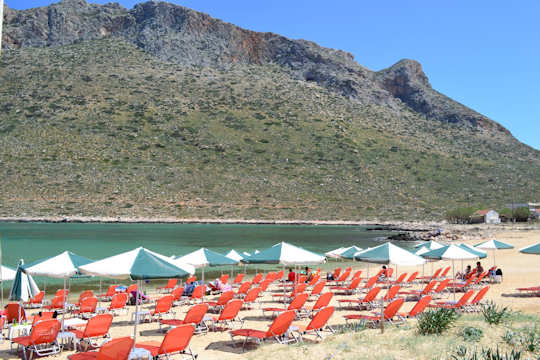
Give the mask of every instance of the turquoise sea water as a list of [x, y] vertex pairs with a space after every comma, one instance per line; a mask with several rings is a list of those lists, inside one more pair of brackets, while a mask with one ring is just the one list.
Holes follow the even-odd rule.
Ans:
[[[2, 240], [3, 264], [14, 268], [20, 258], [27, 263], [43, 258], [53, 256], [65, 250], [96, 260], [141, 246], [165, 255], [182, 255], [202, 247], [206, 247], [217, 252], [226, 253], [232, 248], [240, 252], [245, 251], [251, 252], [257, 249], [261, 250], [281, 241], [285, 241], [316, 252], [322, 253], [341, 246], [356, 245], [363, 248], [380, 244], [380, 239], [391, 233], [384, 231], [368, 231], [362, 226], [260, 225], [176, 224], [93, 224], [71, 223], [0, 223], [0, 235]], [[47, 279], [47, 284], [58, 284], [58, 280]], [[89, 280], [75, 280], [79, 282]], [[225, 269], [213, 269], [219, 271]]]

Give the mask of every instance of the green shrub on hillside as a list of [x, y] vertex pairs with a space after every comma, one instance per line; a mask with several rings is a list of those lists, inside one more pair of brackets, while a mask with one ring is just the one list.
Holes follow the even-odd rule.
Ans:
[[472, 207], [461, 207], [463, 208], [458, 208], [447, 212], [445, 216], [447, 221], [451, 223], [461, 224], [465, 224], [470, 222], [471, 217], [475, 211]]

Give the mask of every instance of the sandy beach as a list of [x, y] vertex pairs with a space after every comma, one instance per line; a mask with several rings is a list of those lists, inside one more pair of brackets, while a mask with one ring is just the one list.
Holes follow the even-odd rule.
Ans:
[[[504, 271], [504, 279], [502, 283], [493, 285], [487, 294], [486, 298], [500, 305], [508, 306], [514, 310], [532, 314], [540, 315], [540, 298], [520, 296], [514, 288], [540, 285], [540, 256], [520, 254], [517, 249], [540, 241], [540, 230], [503, 230], [492, 233], [498, 239], [512, 244], [516, 247], [511, 250], [501, 250], [496, 253], [496, 263]], [[258, 358], [266, 356], [264, 348], [258, 350], [251, 346], [243, 354], [241, 347], [233, 348], [228, 331], [216, 332], [211, 331], [207, 334], [194, 336], [191, 341], [190, 347], [199, 355], [199, 359], [227, 359]], [[243, 328], [266, 329], [271, 320], [263, 317], [262, 310], [257, 308], [241, 311], [240, 316], [245, 320]], [[133, 335], [133, 325], [130, 321], [130, 317], [135, 307], [130, 307], [128, 314], [115, 317], [110, 333], [112, 338]], [[157, 322], [140, 324], [137, 341], [161, 341], [164, 335], [159, 332], [159, 326]], [[5, 359], [17, 359], [20, 355], [9, 353], [9, 342], [6, 338], [0, 345], [0, 358]], [[344, 324], [343, 315], [352, 311], [337, 309], [330, 321], [332, 325]], [[182, 319], [189, 307], [185, 306], [174, 307], [174, 317]], [[273, 302], [269, 293], [261, 299], [261, 306], [284, 306]], [[489, 268], [493, 263], [493, 258], [490, 252], [487, 259], [481, 260], [485, 269]], [[323, 272], [328, 269], [349, 264], [332, 261], [324, 267]], [[399, 272], [410, 272], [423, 269], [416, 267], [412, 268], [400, 267]], [[65, 350], [56, 359], [66, 359], [73, 351]], [[366, 264], [354, 263], [353, 269], [362, 269], [367, 273]], [[477, 236], [470, 236], [466, 242], [473, 244], [478, 242]], [[433, 263], [434, 268], [451, 264], [444, 262]], [[409, 310], [415, 302], [405, 302], [405, 310]], [[430, 274], [432, 264], [426, 264], [425, 268], [426, 274]], [[337, 300], [344, 296], [334, 296], [332, 304], [337, 305]], [[154, 299], [160, 296], [154, 292], [149, 293]], [[372, 264], [370, 270], [372, 276], [376, 269]], [[461, 263], [456, 263], [456, 268], [461, 270]], [[368, 330], [375, 336], [377, 330]], [[308, 320], [303, 320], [298, 323], [307, 324]], [[208, 300], [216, 298], [216, 296], [208, 296]], [[152, 309], [152, 305], [145, 305], [147, 309]], [[325, 342], [331, 341], [332, 337], [328, 337]], [[419, 288], [424, 285], [415, 285]]]

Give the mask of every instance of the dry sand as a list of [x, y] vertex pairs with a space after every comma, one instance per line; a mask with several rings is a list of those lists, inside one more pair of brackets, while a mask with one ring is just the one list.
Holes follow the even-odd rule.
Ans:
[[[540, 297], [527, 297], [519, 296], [514, 288], [540, 285], [540, 256], [519, 254], [518, 249], [524, 246], [535, 243], [540, 242], [540, 230], [526, 231], [512, 230], [494, 234], [498, 239], [513, 244], [516, 249], [498, 251], [496, 255], [497, 265], [504, 270], [504, 281], [500, 284], [493, 285], [488, 293], [487, 298], [494, 301], [498, 304], [509, 306], [513, 309], [529, 313], [540, 314]], [[232, 348], [229, 333], [225, 332], [210, 332], [205, 335], [197, 335], [192, 338], [190, 346], [199, 355], [199, 359], [237, 359], [250, 357], [257, 354], [253, 347], [243, 354], [241, 348]], [[129, 320], [134, 307], [129, 307], [129, 314], [115, 317], [111, 331], [112, 338], [131, 335], [133, 331], [133, 325]], [[251, 328], [265, 330], [270, 321], [262, 317], [262, 311], [257, 308], [251, 310], [242, 311], [241, 316], [245, 321], [243, 328]], [[161, 341], [163, 334], [159, 333], [159, 325], [155, 322], [139, 325], [138, 341]], [[5, 359], [18, 359], [18, 354], [9, 354], [9, 340], [4, 340], [0, 345], [0, 358]], [[330, 324], [344, 324], [342, 315], [352, 312], [349, 310], [336, 310]], [[183, 318], [189, 306], [174, 307], [175, 318]], [[271, 303], [271, 296], [267, 295], [262, 300], [262, 306], [281, 306], [276, 303]], [[488, 268], [493, 262], [491, 252], [487, 259], [483, 260], [484, 268]], [[64, 351], [56, 359], [65, 359], [74, 351]], [[399, 272], [417, 270], [417, 268], [399, 268]], [[431, 272], [431, 263], [425, 266], [426, 273]], [[410, 309], [414, 303], [408, 301], [405, 310]], [[446, 262], [434, 263], [434, 267], [446, 265]], [[355, 268], [365, 268], [365, 264], [357, 264]], [[332, 302], [337, 305], [336, 299], [343, 298], [339, 296], [335, 296]], [[461, 261], [455, 266], [461, 269]], [[307, 323], [309, 320], [304, 320], [299, 323]], [[332, 264], [343, 265], [342, 263], [332, 263]], [[372, 275], [374, 271], [373, 265], [371, 271]], [[477, 243], [476, 239], [470, 243]], [[154, 298], [160, 295], [154, 294]], [[207, 299], [216, 298], [212, 296]]]

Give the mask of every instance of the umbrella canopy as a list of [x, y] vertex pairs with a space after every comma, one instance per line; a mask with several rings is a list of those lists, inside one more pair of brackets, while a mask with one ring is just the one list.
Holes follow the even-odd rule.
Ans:
[[470, 252], [476, 255], [477, 255], [478, 258], [482, 259], [487, 257], [487, 253], [484, 251], [480, 249], [474, 247], [470, 245], [462, 243], [456, 245], [460, 247], [462, 247], [461, 248]]
[[245, 251], [241, 253], [245, 256], [243, 257], [247, 257], [251, 256], [251, 254]]
[[182, 262], [191, 265], [196, 268], [200, 268], [208, 266], [213, 266], [234, 265], [239, 262], [224, 255], [211, 251], [206, 248], [202, 248], [178, 258], [174, 261], [175, 263]]
[[260, 253], [260, 252], [257, 248], [254, 252], [254, 254], [256, 254]]
[[65, 278], [80, 274], [79, 271], [79, 267], [93, 262], [94, 261], [67, 251], [65, 251], [58, 255], [44, 259], [36, 261], [23, 267], [27, 274], [57, 278]]
[[533, 254], [540, 255], [540, 243], [536, 243], [538, 244], [531, 245], [520, 249], [519, 251], [522, 253], [529, 254]]
[[496, 263], [495, 250], [500, 250], [513, 249], [514, 247], [513, 245], [502, 242], [495, 239], [494, 239], [481, 243], [474, 246], [481, 249], [488, 249], [492, 251], [493, 257], [493, 261], [494, 267]]
[[235, 262], [239, 262], [245, 257], [241, 255], [236, 251], [237, 250], [232, 249], [225, 255], [225, 256], [231, 259], [237, 261]]
[[416, 250], [415, 253], [416, 255], [421, 256], [421, 255], [430, 251], [431, 251], [431, 250], [424, 246], [422, 246]]
[[434, 250], [446, 246], [442, 244], [432, 240], [429, 240], [431, 241], [421, 243], [416, 245], [415, 246], [416, 249], [423, 247], [425, 247], [429, 250]]
[[18, 265], [13, 283], [11, 289], [9, 299], [16, 301], [21, 301], [25, 302], [29, 300], [39, 293], [39, 289], [32, 277], [24, 272], [23, 267], [23, 261], [21, 260]]
[[470, 251], [458, 246], [454, 244], [451, 244], [438, 249], [432, 250], [421, 255], [424, 259], [441, 260], [458, 260], [477, 259], [478, 255], [475, 254]]
[[352, 246], [350, 247], [344, 249], [344, 250], [340, 255], [341, 258], [349, 259], [353, 259], [356, 253], [361, 252], [363, 249], [356, 246]]
[[14, 280], [16, 273], [16, 271], [8, 267], [2, 265], [1, 268], [1, 276], [0, 281], [7, 281]]
[[243, 262], [252, 264], [261, 263], [273, 264], [292, 265], [304, 265], [325, 263], [326, 259], [324, 256], [307, 250], [285, 242], [281, 242], [271, 247], [244, 259]]
[[485, 249], [495, 250], [498, 249], [513, 249], [514, 247], [513, 245], [502, 242], [495, 239], [493, 239], [482, 243], [475, 245], [476, 248]]
[[360, 252], [361, 253], [355, 255], [355, 259], [360, 261], [381, 264], [407, 266], [420, 265], [424, 264], [426, 260], [408, 251], [389, 242], [387, 243], [377, 246], [369, 250]]
[[340, 258], [341, 253], [348, 248], [343, 247], [339, 247], [339, 248], [326, 252], [324, 255], [329, 258]]
[[177, 261], [174, 262], [165, 256], [151, 251], [142, 247], [116, 255], [84, 265], [79, 268], [81, 273], [90, 275], [107, 277], [118, 279], [130, 279], [135, 280], [154, 279], [177, 278], [185, 276], [194, 273], [194, 268], [187, 264], [182, 265]]

